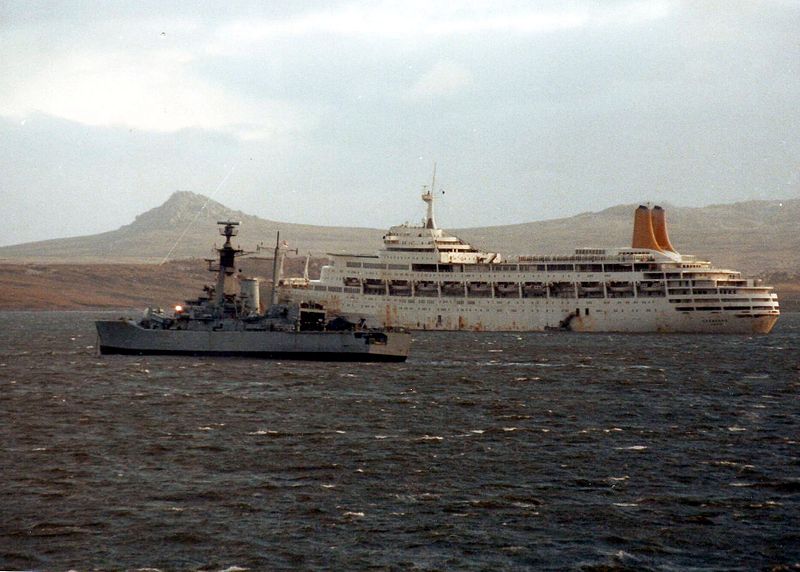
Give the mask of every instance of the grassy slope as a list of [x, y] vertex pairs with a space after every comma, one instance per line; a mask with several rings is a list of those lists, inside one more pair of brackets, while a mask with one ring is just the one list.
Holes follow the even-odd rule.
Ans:
[[[214, 256], [211, 243], [220, 241], [216, 221], [228, 219], [242, 220], [241, 232], [234, 243], [253, 251], [260, 242], [266, 247], [265, 255], [270, 255], [278, 229], [292, 247], [321, 256], [328, 252], [374, 253], [381, 247], [382, 229], [322, 227], [274, 222], [231, 210], [202, 196], [184, 192], [175, 194], [163, 205], [139, 215], [134, 222], [117, 230], [95, 235], [0, 247], [0, 261], [11, 263], [158, 263], [170, 250], [172, 259]], [[797, 231], [797, 222], [800, 218], [800, 198], [783, 201], [754, 201], [697, 208], [667, 207], [671, 240], [678, 251], [712, 261], [715, 266], [738, 270], [748, 275], [772, 272], [797, 272], [800, 267], [800, 235]], [[566, 218], [512, 225], [454, 230], [456, 234], [483, 249], [504, 254], [570, 254], [575, 247], [616, 247], [630, 245], [634, 205], [624, 205]], [[531, 205], [520, 205], [521, 217]], [[441, 209], [446, 222], [447, 204]], [[480, 221], [482, 213], [475, 213], [476, 222]]]

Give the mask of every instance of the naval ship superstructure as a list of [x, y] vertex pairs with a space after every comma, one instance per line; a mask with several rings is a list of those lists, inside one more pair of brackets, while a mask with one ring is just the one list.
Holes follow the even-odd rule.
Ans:
[[333, 263], [322, 268], [319, 280], [284, 282], [282, 295], [287, 299], [319, 302], [353, 320], [378, 315], [381, 325], [424, 330], [521, 331], [568, 330], [582, 332], [664, 332], [769, 333], [779, 316], [779, 303], [773, 289], [736, 271], [714, 267], [710, 262], [676, 252], [669, 239], [664, 208], [641, 206], [635, 211], [633, 239], [630, 249], [577, 248], [572, 254], [557, 256], [521, 256], [505, 261], [500, 254], [483, 251], [435, 226], [433, 194], [428, 190], [421, 195], [428, 208], [421, 225], [394, 225], [383, 238], [383, 247], [376, 255], [329, 254]]
[[[101, 354], [134, 354], [201, 355], [341, 361], [406, 361], [412, 338], [408, 332], [361, 327], [338, 316], [330, 320], [324, 305], [310, 301], [294, 304], [275, 304], [275, 291], [273, 286], [270, 304], [265, 312], [261, 312], [259, 280], [254, 278], [240, 278], [235, 259], [245, 252], [231, 245], [231, 238], [237, 234], [239, 222], [222, 220], [220, 232], [225, 238], [225, 244], [218, 250], [218, 260], [209, 260], [209, 270], [216, 274], [216, 285], [204, 287], [203, 295], [178, 306], [171, 312], [149, 308], [140, 320], [128, 319], [96, 321]], [[280, 267], [281, 247], [279, 242], [275, 249], [273, 271]]]

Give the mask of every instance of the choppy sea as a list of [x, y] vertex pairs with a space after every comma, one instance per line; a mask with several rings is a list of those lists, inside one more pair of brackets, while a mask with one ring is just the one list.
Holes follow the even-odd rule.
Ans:
[[109, 569], [221, 570], [800, 570], [800, 314], [785, 314], [769, 336], [418, 333], [407, 364], [332, 364], [223, 358], [97, 356], [93, 320], [121, 314], [80, 312], [0, 312], [0, 569], [69, 570]]

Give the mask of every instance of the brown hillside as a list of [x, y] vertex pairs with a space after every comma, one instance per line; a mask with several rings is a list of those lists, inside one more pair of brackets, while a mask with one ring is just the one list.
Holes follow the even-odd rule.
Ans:
[[[204, 284], [213, 284], [215, 277], [207, 271], [205, 260], [190, 259], [159, 264], [0, 264], [0, 310], [70, 310], [92, 308], [144, 308], [150, 306], [168, 307], [199, 295]], [[272, 261], [268, 259], [242, 259], [239, 265], [245, 275], [262, 278], [262, 297], [267, 300], [272, 269]], [[286, 260], [285, 269], [286, 275], [301, 275], [305, 260], [300, 258]], [[318, 274], [319, 261], [310, 268]]]

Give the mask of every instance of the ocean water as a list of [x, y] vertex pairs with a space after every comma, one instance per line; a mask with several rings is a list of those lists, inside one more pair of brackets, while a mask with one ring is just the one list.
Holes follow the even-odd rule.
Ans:
[[330, 364], [240, 359], [97, 356], [93, 320], [119, 314], [78, 312], [42, 313], [4, 312], [0, 320], [0, 569], [331, 570], [796, 570], [800, 565], [800, 314], [784, 315], [770, 336], [417, 333], [409, 362], [402, 364]]

